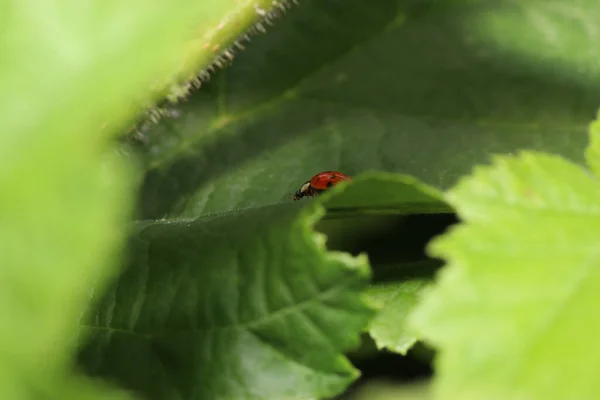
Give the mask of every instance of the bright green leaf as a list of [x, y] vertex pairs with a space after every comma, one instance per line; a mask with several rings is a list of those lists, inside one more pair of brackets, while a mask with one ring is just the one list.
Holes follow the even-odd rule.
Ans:
[[[0, 321], [0, 398], [13, 400], [46, 398], [79, 399], [114, 396], [92, 389], [84, 379], [69, 379], [69, 364], [77, 320], [88, 299], [88, 287], [94, 283], [99, 291], [111, 271], [109, 267], [115, 260], [115, 251], [123, 238], [124, 224], [130, 210], [131, 168], [114, 150], [109, 142], [114, 134], [114, 126], [121, 128], [125, 120], [131, 117], [137, 100], [146, 98], [150, 82], [175, 63], [173, 57], [181, 50], [193, 21], [203, 7], [196, 2], [150, 2], [133, 0], [124, 2], [99, 1], [83, 4], [77, 1], [45, 2], [3, 2], [0, 8], [0, 52], [3, 58], [0, 66], [0, 185], [2, 192], [0, 199]], [[108, 121], [115, 125], [102, 131], [101, 126]]]
[[[256, 36], [230, 67], [222, 71], [180, 108], [181, 118], [166, 121], [144, 135], [147, 143], [139, 145], [148, 165], [141, 201], [144, 218], [191, 216], [282, 202], [316, 172], [334, 169], [354, 176], [367, 170], [383, 170], [411, 175], [438, 188], [447, 188], [476, 164], [487, 161], [491, 153], [505, 153], [527, 148], [556, 152], [580, 161], [585, 142], [585, 131], [589, 115], [597, 110], [600, 72], [589, 33], [600, 18], [600, 3], [591, 0], [568, 3], [570, 14], [561, 15], [550, 8], [557, 1], [540, 2], [535, 0], [435, 2], [384, 0], [372, 3], [356, 0], [304, 0], [260, 36]], [[579, 25], [573, 15], [585, 14], [586, 25]], [[537, 24], [540, 15], [546, 19]]]
[[422, 289], [430, 283], [433, 270], [439, 265], [438, 261], [429, 260], [409, 264], [390, 266], [397, 271], [395, 280], [373, 285], [368, 292], [382, 307], [370, 325], [369, 332], [379, 348], [386, 348], [392, 351], [405, 355], [410, 348], [416, 343], [419, 337], [406, 326], [406, 319], [408, 315], [418, 303]]
[[600, 360], [600, 347], [597, 342], [600, 331], [600, 323], [595, 314], [595, 306], [600, 300], [600, 254], [597, 247], [600, 234], [600, 184], [586, 171], [561, 157], [526, 151], [518, 157], [497, 157], [492, 167], [478, 167], [472, 176], [461, 181], [447, 196], [465, 222], [431, 244], [431, 253], [448, 261], [436, 284], [410, 319], [424, 338], [439, 349], [435, 387], [436, 399], [589, 399], [597, 397], [600, 388], [594, 375]]
[[586, 150], [586, 157], [587, 163], [596, 176], [600, 177], [600, 119], [595, 119], [591, 124], [589, 130], [589, 140], [590, 142]]
[[355, 392], [341, 398], [339, 400], [431, 400], [430, 391], [428, 382], [420, 382], [408, 384], [404, 382], [400, 383], [391, 381], [374, 381], [366, 383], [364, 386], [359, 387]]
[[445, 202], [440, 192], [432, 187], [425, 185], [413, 178], [408, 176], [383, 172], [369, 172], [354, 178], [351, 185], [346, 183], [338, 185], [322, 196], [321, 200], [331, 211], [351, 213], [367, 212], [390, 214], [415, 214], [446, 213], [453, 211]]

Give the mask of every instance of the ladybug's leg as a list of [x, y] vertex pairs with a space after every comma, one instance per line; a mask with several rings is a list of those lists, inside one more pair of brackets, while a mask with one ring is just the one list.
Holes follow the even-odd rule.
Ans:
[[326, 190], [324, 190], [316, 189], [311, 187], [309, 195], [314, 198], [316, 196], [320, 194]]

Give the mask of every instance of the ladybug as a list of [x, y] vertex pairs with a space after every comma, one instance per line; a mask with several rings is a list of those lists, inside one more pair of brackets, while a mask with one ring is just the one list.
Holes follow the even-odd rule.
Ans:
[[317, 174], [301, 186], [292, 197], [293, 200], [298, 200], [307, 196], [314, 197], [330, 187], [342, 181], [352, 180], [349, 176], [341, 172], [335, 171], [325, 171]]

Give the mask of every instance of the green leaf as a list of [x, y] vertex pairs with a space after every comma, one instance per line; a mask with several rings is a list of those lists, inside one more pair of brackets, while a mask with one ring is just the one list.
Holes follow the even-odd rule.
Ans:
[[435, 386], [436, 399], [574, 399], [595, 398], [600, 388], [592, 373], [600, 361], [600, 348], [597, 343], [600, 327], [594, 306], [600, 301], [600, 255], [598, 251], [598, 238], [600, 234], [600, 185], [587, 171], [561, 157], [525, 151], [518, 157], [496, 157], [492, 167], [479, 167], [448, 193], [447, 198], [465, 222], [431, 244], [431, 253], [448, 261], [436, 284], [410, 319], [427, 341], [439, 348]]
[[[342, 353], [358, 344], [358, 338], [374, 314], [367, 291], [369, 268], [365, 254], [353, 257], [347, 253], [325, 250], [325, 235], [311, 230], [324, 211], [322, 204], [360, 204], [362, 197], [390, 194], [399, 204], [385, 203], [389, 214], [409, 213], [401, 198], [409, 199], [416, 210], [425, 210], [427, 205], [440, 210], [440, 195], [431, 188], [418, 186], [405, 177], [381, 174], [360, 177], [348, 184], [341, 184], [314, 200], [212, 215], [193, 220], [147, 222], [136, 231], [128, 251], [129, 259], [120, 278], [83, 320], [81, 328], [92, 336], [80, 355], [81, 364], [88, 373], [110, 379], [151, 399], [178, 398], [275, 399], [329, 397], [342, 391], [359, 375]], [[330, 234], [343, 227], [342, 238], [352, 240], [358, 232], [338, 223], [347, 219], [322, 220]], [[370, 191], [379, 186], [381, 193]]]
[[586, 160], [593, 173], [600, 178], [600, 119], [597, 119], [592, 122], [589, 129], [589, 140], [590, 142], [586, 150]]
[[375, 341], [379, 349], [384, 348], [405, 355], [408, 351], [415, 344], [419, 337], [405, 325], [407, 317], [420, 300], [419, 294], [430, 283], [433, 271], [439, 266], [439, 262], [434, 260], [428, 260], [408, 264], [388, 266], [396, 275], [395, 280], [373, 285], [368, 292], [382, 307], [370, 325], [369, 330], [370, 335]]
[[378, 381], [374, 380], [358, 388], [355, 392], [341, 398], [339, 400], [431, 400], [430, 390], [427, 382], [405, 383]]
[[110, 121], [120, 128], [136, 108], [131, 106], [139, 97], [146, 98], [150, 81], [173, 64], [173, 57], [181, 50], [192, 19], [199, 14], [201, 7], [190, 2], [95, 2], [84, 6], [76, 0], [33, 4], [29, 2], [4, 2], [0, 8], [0, 50], [3, 60], [0, 66], [0, 184], [2, 191], [0, 198], [0, 322], [0, 399], [78, 398], [115, 397], [120, 395], [102, 393], [83, 379], [69, 377], [76, 322], [88, 299], [88, 288], [93, 284], [100, 290], [110, 273], [130, 209], [132, 185], [131, 166], [112, 148], [113, 129], [100, 130], [102, 123]]
[[[219, 66], [233, 60], [235, 54], [242, 49], [244, 45], [232, 46], [243, 32], [248, 31], [258, 20], [262, 20], [260, 26], [264, 31], [264, 25], [269, 24], [289, 7], [286, 0], [279, 1], [263, 0], [240, 1], [236, 0], [218, 0], [220, 1], [203, 2], [204, 13], [195, 21], [194, 38], [188, 42], [184, 52], [178, 60], [179, 67], [176, 73], [172, 73], [173, 79], [170, 84], [175, 84], [190, 80], [198, 76], [198, 72], [212, 63], [215, 59], [220, 60], [212, 66]], [[172, 95], [178, 97], [177, 88], [171, 87]]]
[[523, 64], [533, 62], [541, 75], [552, 77], [557, 81], [570, 82], [580, 85], [585, 85], [591, 83], [598, 84], [600, 70], [597, 64], [592, 61], [596, 57], [584, 50], [594, 48], [597, 39], [598, 19], [600, 7], [595, 0], [578, 0], [570, 2], [559, 0], [540, 1], [530, 0], [529, 1], [489, 3], [484, 7], [491, 11], [471, 19], [470, 30], [481, 36], [484, 42], [510, 56], [516, 56], [522, 60]]
[[[590, 0], [569, 3], [569, 14], [554, 12], [555, 7], [565, 8], [555, 0], [542, 3], [534, 0], [510, 1], [435, 2], [384, 0], [371, 4], [356, 0], [303, 0], [300, 7], [294, 8], [269, 28], [266, 35], [256, 36], [230, 67], [220, 73], [179, 108], [182, 117], [164, 122], [146, 134], [139, 150], [145, 155], [147, 172], [140, 201], [143, 218], [185, 217], [279, 203], [317, 172], [334, 169], [354, 176], [370, 169], [408, 174], [439, 188], [447, 188], [476, 164], [487, 161], [491, 153], [509, 153], [522, 148], [552, 151], [581, 161], [588, 115], [596, 110], [600, 76], [596, 55], [586, 49], [595, 47], [589, 32], [600, 17], [600, 5]], [[587, 24], [575, 24], [581, 14]]]
[[409, 177], [386, 173], [370, 173], [361, 175], [348, 185], [339, 185], [320, 198], [327, 207], [327, 218], [318, 225], [318, 230], [329, 236], [329, 248], [340, 249], [353, 253], [365, 252], [369, 255], [374, 272], [375, 281], [368, 293], [382, 308], [370, 325], [369, 332], [379, 348], [386, 348], [405, 355], [418, 338], [405, 329], [405, 317], [416, 303], [418, 293], [432, 279], [433, 273], [439, 265], [439, 261], [426, 258], [422, 250], [429, 239], [454, 221], [449, 213], [453, 210], [442, 201], [439, 192]]
[[[369, 294], [382, 308], [370, 325], [369, 332], [379, 347], [405, 354], [416, 341], [418, 337], [405, 329], [405, 317], [416, 303], [418, 293], [430, 280], [439, 262], [425, 258], [421, 252], [427, 240], [441, 227], [445, 227], [449, 222], [444, 213], [449, 213], [453, 210], [443, 202], [439, 192], [409, 177], [381, 172], [360, 175], [349, 185], [339, 185], [320, 198], [328, 208], [327, 219], [320, 226], [320, 231], [327, 233], [334, 247], [353, 252], [364, 251], [371, 256], [376, 282], [369, 290]], [[429, 219], [426, 214], [442, 214], [441, 218]], [[399, 219], [389, 218], [395, 214], [402, 215]], [[402, 238], [402, 243], [398, 243], [398, 238]]]
[[408, 176], [383, 172], [371, 172], [362, 174], [355, 178], [351, 185], [337, 185], [321, 196], [321, 200], [330, 211], [352, 213], [368, 212], [388, 214], [414, 214], [447, 213], [453, 210], [445, 203], [439, 191]]
[[105, 296], [100, 309], [85, 327], [94, 339], [83, 355], [88, 372], [114, 375], [124, 386], [142, 393], [148, 398], [225, 398], [230, 399], [313, 398], [331, 396], [341, 391], [357, 376], [357, 372], [343, 356], [341, 352], [358, 343], [358, 333], [365, 325], [373, 312], [359, 295], [366, 287], [369, 268], [365, 257], [354, 258], [342, 253], [326, 253], [323, 238], [312, 233], [309, 228], [323, 211], [315, 202], [311, 208], [277, 207], [235, 213], [228, 217], [186, 222], [154, 223], [140, 229], [130, 250], [134, 258], [113, 289]]

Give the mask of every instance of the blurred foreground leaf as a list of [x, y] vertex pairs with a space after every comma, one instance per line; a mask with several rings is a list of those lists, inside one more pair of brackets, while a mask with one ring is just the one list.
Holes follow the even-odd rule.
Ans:
[[[448, 193], [447, 197], [465, 223], [431, 244], [431, 253], [449, 261], [436, 284], [410, 319], [426, 340], [438, 348], [437, 373], [434, 388], [436, 399], [580, 399], [597, 397], [600, 387], [594, 373], [600, 361], [600, 347], [597, 342], [600, 326], [596, 313], [596, 305], [600, 300], [600, 254], [598, 247], [600, 232], [600, 188], [597, 177], [560, 157], [525, 151], [518, 157], [497, 157], [491, 167], [479, 167]], [[592, 157], [589, 162], [597, 164], [598, 160]]]
[[[0, 321], [0, 398], [13, 400], [46, 398], [77, 399], [116, 395], [94, 390], [82, 380], [69, 378], [76, 322], [88, 299], [88, 289], [93, 283], [99, 291], [111, 271], [115, 251], [123, 239], [124, 225], [130, 211], [131, 169], [110, 145], [115, 126], [121, 127], [137, 108], [138, 100], [147, 98], [151, 81], [174, 64], [174, 56], [181, 52], [190, 27], [204, 7], [193, 2], [150, 2], [132, 0], [117, 2], [93, 2], [84, 6], [77, 1], [47, 2], [4, 2], [0, 8], [0, 52], [4, 61], [0, 64], [0, 184], [2, 191], [0, 198]], [[100, 129], [107, 120], [114, 124], [111, 129]]]
[[[203, 13], [199, 15], [194, 24], [196, 28], [191, 31], [190, 38], [186, 43], [185, 50], [178, 59], [178, 67], [175, 72], [170, 71], [170, 79], [164, 82], [178, 86], [196, 78], [200, 72], [216, 59], [221, 60], [212, 66], [223, 65], [234, 59], [234, 55], [243, 49], [243, 45], [233, 46], [243, 33], [249, 30], [258, 21], [267, 18], [270, 25], [272, 19], [281, 14], [291, 7], [288, 0], [211, 0], [202, 2]], [[160, 89], [172, 89], [170, 95], [179, 96], [177, 87], [166, 87]], [[265, 21], [261, 26], [266, 25]]]

